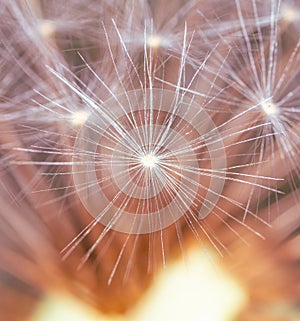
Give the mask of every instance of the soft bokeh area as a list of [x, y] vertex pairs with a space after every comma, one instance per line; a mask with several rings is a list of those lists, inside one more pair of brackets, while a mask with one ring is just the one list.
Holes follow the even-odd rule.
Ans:
[[154, 283], [136, 307], [128, 312], [124, 317], [116, 316], [108, 317], [104, 315], [100, 315], [77, 299], [69, 297], [65, 294], [55, 293], [49, 293], [38, 307], [32, 321], [49, 321], [54, 320], [61, 321], [70, 320], [77, 321], [81, 320], [92, 321], [110, 320], [113, 321], [143, 321], [186, 320], [195, 321], [199, 320], [222, 321], [231, 321], [235, 319], [240, 311], [247, 306], [248, 300], [246, 291], [242, 288], [241, 284], [220, 267], [209, 254], [194, 250], [190, 254], [185, 263], [175, 263], [169, 266], [159, 274]]

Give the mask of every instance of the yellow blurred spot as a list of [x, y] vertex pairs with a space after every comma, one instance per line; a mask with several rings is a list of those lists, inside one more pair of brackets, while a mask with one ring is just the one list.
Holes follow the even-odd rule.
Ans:
[[300, 15], [295, 8], [287, 7], [283, 7], [281, 15], [283, 19], [284, 20], [289, 23], [293, 23], [294, 22], [298, 19]]
[[39, 32], [43, 37], [47, 38], [51, 38], [55, 33], [55, 25], [53, 21], [49, 20], [43, 20], [43, 21], [39, 23]]
[[202, 253], [195, 251], [190, 257], [188, 265], [178, 264], [166, 269], [162, 274], [157, 282], [138, 309], [129, 319], [139, 321], [166, 321], [170, 320], [175, 321], [232, 321], [237, 314], [247, 304], [247, 298], [246, 294], [238, 283], [212, 262], [210, 261], [207, 253]]
[[154, 34], [152, 35], [150, 35], [147, 39], [147, 46], [152, 48], [155, 49], [159, 48], [161, 46], [162, 42], [162, 37], [160, 35]]
[[75, 126], [80, 126], [84, 124], [88, 118], [89, 117], [89, 113], [83, 110], [79, 110], [75, 112], [72, 115], [71, 119], [71, 123]]
[[155, 284], [145, 296], [140, 305], [122, 318], [102, 315], [72, 297], [60, 295], [51, 295], [45, 298], [37, 310], [35, 315], [31, 321], [171, 321], [232, 321], [247, 303], [247, 297], [241, 286], [210, 259], [207, 253], [202, 253], [195, 251], [189, 256], [188, 265], [182, 263], [171, 266], [167, 266], [166, 270], [159, 276]]
[[106, 316], [101, 315], [96, 311], [77, 299], [73, 297], [60, 294], [53, 294], [46, 297], [42, 303], [41, 303], [31, 321], [107, 321], [109, 320], [114, 321], [118, 321], [121, 319], [113, 318], [108, 319]]

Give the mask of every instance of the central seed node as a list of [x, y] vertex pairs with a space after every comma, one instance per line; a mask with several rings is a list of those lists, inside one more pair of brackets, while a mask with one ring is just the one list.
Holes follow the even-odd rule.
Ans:
[[148, 154], [144, 155], [146, 156], [141, 157], [141, 162], [143, 166], [147, 168], [151, 168], [155, 167], [158, 162], [158, 160], [156, 156], [150, 153]]
[[279, 114], [279, 109], [277, 105], [272, 102], [268, 101], [270, 102], [265, 102], [261, 104], [262, 111], [265, 116], [274, 116]]

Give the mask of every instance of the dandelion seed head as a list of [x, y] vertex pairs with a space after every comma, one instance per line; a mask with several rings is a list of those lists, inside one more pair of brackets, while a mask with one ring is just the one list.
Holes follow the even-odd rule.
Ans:
[[[115, 96], [104, 102], [105, 109], [92, 113], [81, 128], [76, 141], [73, 162], [73, 177], [78, 196], [90, 214], [109, 229], [134, 234], [144, 234], [162, 230], [187, 215], [191, 215], [194, 220], [203, 219], [210, 214], [215, 205], [223, 188], [225, 180], [226, 157], [221, 137], [209, 115], [190, 98], [177, 96], [173, 91], [161, 89], [137, 90]], [[201, 167], [208, 158], [210, 170]]]
[[296, 10], [297, 9], [289, 6], [283, 6], [283, 7], [281, 11], [281, 18], [285, 21], [289, 23], [292, 23], [298, 20], [299, 20], [300, 16], [300, 12]]
[[148, 47], [155, 49], [159, 48], [162, 44], [163, 43], [163, 39], [161, 35], [157, 34], [152, 34], [148, 36], [146, 40], [146, 43]]
[[75, 126], [80, 126], [84, 124], [88, 118], [89, 117], [89, 113], [87, 111], [83, 110], [78, 110], [72, 114], [71, 119], [71, 124]]
[[[299, 42], [294, 50], [289, 46], [296, 41], [300, 12], [295, 0], [284, 0], [280, 11], [281, 0], [259, 1], [234, 0], [230, 5], [215, 0], [211, 5], [192, 0], [167, 3], [156, 1], [109, 1], [61, 1], [30, 0], [26, 1], [2, 1], [1, 10], [1, 107], [1, 194], [0, 241], [4, 246], [3, 257], [0, 261], [0, 279], [4, 272], [4, 293], [14, 284], [23, 291], [32, 286], [29, 295], [38, 297], [67, 281], [63, 288], [77, 291], [79, 296], [109, 312], [124, 312], [128, 310], [151, 280], [153, 273], [168, 262], [172, 251], [185, 253], [192, 234], [202, 247], [208, 243], [221, 255], [234, 252], [237, 247], [233, 239], [237, 237], [246, 244], [254, 236], [262, 237], [259, 223], [285, 211], [294, 214], [299, 210], [288, 206], [296, 201], [299, 206]], [[274, 294], [273, 288], [265, 287], [264, 278], [249, 280], [249, 261], [256, 263], [250, 269], [260, 272], [260, 264], [274, 248], [273, 243], [261, 256], [256, 249], [250, 257], [248, 247], [240, 251], [245, 258], [245, 281], [255, 285], [248, 296]], [[297, 225], [285, 215], [280, 241], [288, 238], [288, 224]], [[261, 270], [268, 271], [278, 262], [272, 260]], [[195, 291], [200, 290], [207, 296], [207, 289], [200, 285]], [[291, 195], [283, 206], [283, 193]], [[181, 289], [181, 284], [174, 282], [174, 290]], [[10, 304], [6, 307], [10, 318], [12, 310]], [[203, 315], [202, 310], [197, 307], [196, 316]], [[62, 253], [62, 262], [59, 251], [68, 243]]]
[[145, 168], [149, 168], [150, 169], [155, 167], [158, 163], [158, 159], [153, 153], [149, 153], [141, 157], [140, 161]]
[[272, 101], [269, 101], [261, 103], [260, 107], [261, 107], [262, 112], [265, 117], [271, 117], [279, 115], [280, 111], [278, 106], [274, 103]]
[[38, 26], [38, 30], [41, 36], [45, 38], [50, 38], [54, 36], [56, 29], [55, 24], [53, 21], [49, 20], [44, 20], [40, 21]]

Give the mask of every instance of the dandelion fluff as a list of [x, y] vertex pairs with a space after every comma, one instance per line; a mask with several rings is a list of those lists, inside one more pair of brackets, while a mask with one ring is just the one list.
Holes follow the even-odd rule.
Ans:
[[82, 128], [77, 138], [73, 160], [73, 176], [77, 192], [81, 200], [91, 215], [108, 228], [123, 232], [138, 234], [150, 233], [161, 230], [175, 222], [181, 217], [191, 212], [200, 219], [204, 219], [213, 208], [222, 192], [225, 180], [225, 174], [207, 177], [202, 159], [209, 159], [210, 171], [226, 169], [226, 158], [221, 137], [209, 115], [191, 99], [169, 90], [161, 89], [135, 90], [112, 98], [106, 101], [101, 109], [92, 114]]

